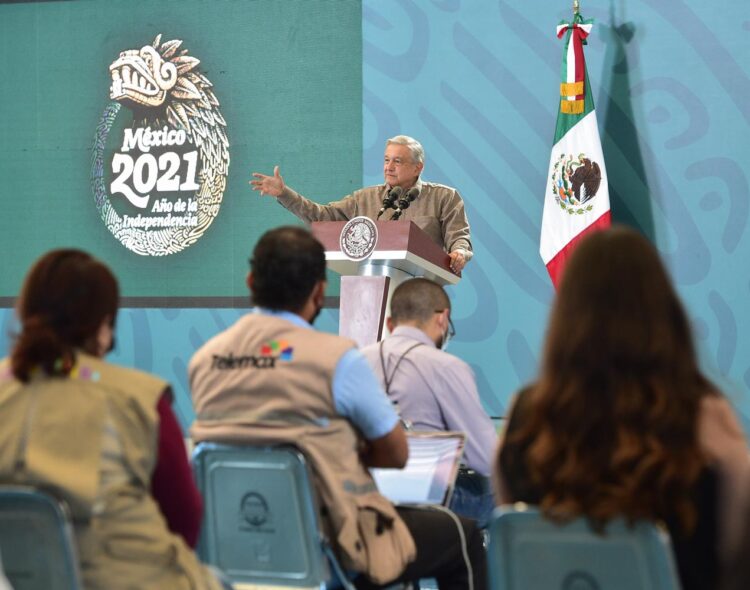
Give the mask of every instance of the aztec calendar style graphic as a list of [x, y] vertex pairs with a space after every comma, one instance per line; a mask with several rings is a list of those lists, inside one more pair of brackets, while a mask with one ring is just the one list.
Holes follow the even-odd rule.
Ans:
[[[127, 248], [137, 254], [147, 256], [162, 256], [177, 253], [195, 243], [204, 233], [218, 214], [225, 189], [230, 158], [226, 126], [210, 81], [198, 69], [200, 61], [181, 48], [183, 40], [162, 41], [159, 34], [150, 45], [122, 51], [109, 67], [111, 103], [105, 108], [96, 131], [91, 172], [91, 182], [97, 209], [108, 230]], [[132, 122], [126, 122], [122, 105], [132, 111]]]

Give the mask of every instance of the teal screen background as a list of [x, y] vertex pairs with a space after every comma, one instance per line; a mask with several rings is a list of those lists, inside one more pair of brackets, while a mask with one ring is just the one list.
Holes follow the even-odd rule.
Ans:
[[[361, 61], [361, 6], [353, 2], [269, 1], [46, 2], [0, 5], [0, 63], [3, 91], [0, 97], [0, 172], [3, 213], [0, 228], [4, 256], [0, 284], [0, 297], [14, 296], [27, 269], [40, 254], [54, 247], [78, 247], [94, 253], [116, 270], [124, 297], [244, 297], [248, 254], [257, 239], [267, 228], [296, 221], [268, 197], [262, 199], [248, 187], [251, 170], [271, 173], [276, 163], [292, 182], [305, 185], [312, 193], [333, 198], [362, 186]], [[230, 155], [229, 176], [220, 212], [199, 241], [181, 252], [164, 257], [139, 256], [112, 237], [98, 214], [90, 184], [92, 151], [95, 133], [109, 98], [109, 66], [122, 51], [149, 44], [161, 32], [163, 41], [180, 38], [191, 56], [201, 60], [198, 68], [211, 82], [226, 124]], [[112, 150], [122, 142], [122, 127], [133, 119], [129, 108], [122, 107], [109, 136], [108, 167]]]

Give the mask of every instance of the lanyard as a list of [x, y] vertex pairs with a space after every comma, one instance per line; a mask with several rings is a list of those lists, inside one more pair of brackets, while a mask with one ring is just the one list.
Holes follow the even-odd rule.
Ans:
[[384, 378], [385, 392], [390, 396], [390, 388], [391, 384], [401, 362], [411, 350], [422, 345], [424, 343], [418, 342], [409, 347], [407, 350], [400, 355], [395, 364], [394, 368], [389, 377], [386, 370], [383, 352], [383, 347], [384, 341], [381, 341], [379, 346], [380, 360]]

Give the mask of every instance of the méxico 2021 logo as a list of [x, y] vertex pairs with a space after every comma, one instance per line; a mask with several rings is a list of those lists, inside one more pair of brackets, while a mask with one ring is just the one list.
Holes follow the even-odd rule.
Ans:
[[[110, 96], [112, 102], [104, 109], [95, 137], [91, 175], [92, 187], [97, 208], [106, 227], [126, 248], [140, 255], [161, 256], [179, 252], [197, 241], [217, 216], [226, 186], [229, 158], [226, 126], [210, 81], [198, 69], [200, 61], [181, 48], [183, 40], [162, 41], [159, 34], [150, 45], [122, 51], [109, 67], [111, 77]], [[128, 117], [122, 106], [130, 110], [132, 117]]]

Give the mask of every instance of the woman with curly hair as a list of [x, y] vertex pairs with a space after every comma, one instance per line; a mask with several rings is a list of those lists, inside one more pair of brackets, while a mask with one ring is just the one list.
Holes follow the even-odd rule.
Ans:
[[0, 483], [31, 485], [46, 489], [66, 501], [72, 513], [83, 584], [88, 589], [217, 590], [222, 587], [217, 578], [200, 564], [190, 547], [196, 543], [201, 520], [201, 498], [194, 484], [181, 432], [171, 409], [171, 390], [166, 382], [146, 373], [113, 365], [102, 359], [112, 346], [119, 294], [117, 282], [109, 268], [83, 251], [68, 249], [51, 251], [37, 261], [27, 276], [16, 306], [21, 328], [9, 358], [0, 361]]
[[684, 590], [717, 588], [723, 561], [731, 556], [739, 536], [736, 514], [744, 514], [750, 487], [750, 461], [744, 436], [730, 405], [698, 368], [688, 320], [654, 247], [635, 231], [621, 227], [594, 233], [582, 241], [567, 264], [550, 319], [539, 380], [517, 395], [498, 454], [496, 486], [501, 503], [521, 501], [538, 505], [550, 518], [564, 520], [584, 516], [599, 530], [613, 517], [659, 521], [667, 524]]

